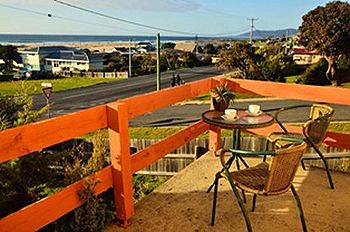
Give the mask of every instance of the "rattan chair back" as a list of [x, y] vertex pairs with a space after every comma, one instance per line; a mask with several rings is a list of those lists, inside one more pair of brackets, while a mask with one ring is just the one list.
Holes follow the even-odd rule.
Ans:
[[294, 178], [299, 165], [299, 163], [306, 149], [307, 145], [305, 142], [298, 144], [293, 144], [286, 148], [276, 150], [276, 155], [272, 157], [271, 163], [269, 169], [269, 175], [265, 187], [264, 191], [266, 195], [273, 194], [280, 194], [289, 190], [290, 187]]
[[303, 130], [304, 136], [311, 140], [312, 143], [316, 146], [317, 146], [321, 145], [325, 137], [327, 129], [334, 113], [334, 109], [327, 105], [318, 104], [314, 104], [311, 108], [309, 118], [310, 118], [303, 126]]

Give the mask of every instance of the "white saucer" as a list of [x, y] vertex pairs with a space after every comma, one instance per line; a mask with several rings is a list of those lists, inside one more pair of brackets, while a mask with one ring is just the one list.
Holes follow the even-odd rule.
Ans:
[[237, 116], [233, 118], [227, 118], [226, 115], [222, 115], [221, 118], [228, 121], [234, 121], [238, 119], [240, 117]]
[[253, 116], [254, 117], [259, 116], [264, 112], [260, 110], [260, 111], [256, 113], [256, 114], [251, 112], [247, 110], [245, 111], [248, 115], [249, 116]]

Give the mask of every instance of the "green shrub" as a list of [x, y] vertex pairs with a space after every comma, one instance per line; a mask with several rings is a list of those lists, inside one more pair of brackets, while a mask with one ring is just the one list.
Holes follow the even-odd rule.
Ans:
[[326, 72], [328, 67], [328, 63], [325, 59], [321, 59], [319, 62], [312, 65], [307, 68], [305, 72], [301, 75], [300, 82], [304, 84], [311, 85], [318, 85], [322, 86], [325, 85], [329, 85], [331, 84], [326, 77]]
[[152, 192], [153, 190], [161, 185], [161, 181], [156, 177], [149, 176], [145, 175], [134, 175], [132, 181], [133, 184], [134, 198], [136, 201], [139, 200], [146, 195]]

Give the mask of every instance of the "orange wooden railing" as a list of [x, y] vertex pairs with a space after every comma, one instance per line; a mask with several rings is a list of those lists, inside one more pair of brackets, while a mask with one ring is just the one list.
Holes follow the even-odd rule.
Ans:
[[[232, 90], [238, 92], [295, 99], [350, 105], [350, 90], [334, 87], [321, 87], [242, 80], [225, 80], [221, 77], [216, 77], [190, 83], [179, 87], [165, 89], [161, 91], [133, 97], [70, 114], [0, 132], [0, 163], [8, 161], [84, 134], [104, 128], [108, 128], [109, 133], [111, 165], [101, 170], [89, 178], [96, 178], [100, 180], [96, 188], [97, 195], [113, 186], [115, 198], [117, 217], [127, 225], [130, 218], [134, 213], [134, 208], [132, 188], [132, 174], [152, 163], [178, 147], [197, 137], [206, 131], [210, 130], [210, 150], [217, 150], [220, 146], [220, 129], [208, 125], [200, 121], [136, 153], [131, 156], [129, 152], [130, 144], [129, 140], [128, 121], [132, 118], [208, 92], [220, 82], [226, 81]], [[43, 199], [5, 217], [0, 220], [0, 231], [34, 231], [39, 229], [81, 205], [78, 194], [85, 180], [83, 179], [68, 186], [59, 192]], [[350, 149], [350, 134], [332, 133], [327, 133], [326, 144], [338, 147]], [[274, 125], [268, 128], [249, 130], [253, 133], [264, 135], [273, 130], [280, 130]], [[295, 132], [301, 129], [289, 127]]]

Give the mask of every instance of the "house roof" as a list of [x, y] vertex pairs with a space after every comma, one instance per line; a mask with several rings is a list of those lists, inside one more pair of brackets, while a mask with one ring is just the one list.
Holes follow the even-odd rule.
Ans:
[[37, 47], [29, 48], [18, 52], [23, 53], [49, 53], [58, 51], [69, 50], [78, 50], [75, 48], [63, 46], [39, 46], [41, 47]]
[[44, 47], [39, 47], [27, 49], [22, 51], [22, 53], [31, 53], [38, 54], [40, 53], [48, 55], [44, 59], [51, 60], [60, 60], [71, 61], [92, 62], [99, 62], [105, 60], [100, 57], [92, 54], [88, 54], [82, 50], [77, 48], [61, 46], [42, 46]]
[[301, 47], [296, 47], [298, 48], [293, 48], [292, 54], [307, 55], [320, 55], [320, 53], [316, 50], [310, 51], [305, 48]]
[[45, 58], [48, 60], [64, 60], [81, 61], [89, 61], [89, 58], [87, 54], [85, 54], [85, 52], [81, 50], [70, 51], [66, 51], [62, 50], [64, 51], [58, 51], [54, 52], [47, 57]]
[[178, 44], [177, 42], [174, 49], [177, 50], [189, 52], [194, 52], [196, 47], [196, 43], [192, 42], [179, 42]]

